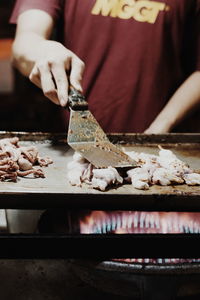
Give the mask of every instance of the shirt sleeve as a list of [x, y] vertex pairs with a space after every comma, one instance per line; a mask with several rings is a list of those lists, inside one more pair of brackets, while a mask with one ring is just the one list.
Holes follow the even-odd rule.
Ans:
[[200, 72], [200, 0], [197, 1], [196, 18], [196, 26], [195, 30], [196, 34], [196, 70], [199, 70]]
[[25, 11], [31, 9], [38, 9], [42, 10], [46, 12], [50, 15], [55, 19], [57, 19], [62, 9], [63, 1], [64, 0], [16, 0], [10, 19], [10, 23], [15, 24], [17, 23], [18, 16]]

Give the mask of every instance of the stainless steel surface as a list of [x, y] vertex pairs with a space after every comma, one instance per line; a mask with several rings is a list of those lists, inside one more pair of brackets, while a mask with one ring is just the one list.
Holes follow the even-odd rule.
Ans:
[[68, 135], [68, 143], [74, 150], [78, 152], [90, 162], [97, 167], [105, 168], [110, 166], [115, 167], [121, 167], [136, 166], [136, 163], [118, 147], [110, 142], [106, 135], [101, 128], [89, 110], [81, 111], [76, 111], [70, 110], [70, 119]]
[[[88, 208], [92, 206], [100, 209], [106, 206], [114, 207], [114, 209], [124, 209], [131, 208], [144, 210], [144, 206], [151, 210], [159, 210], [166, 207], [170, 210], [179, 206], [181, 210], [186, 208], [193, 211], [192, 204], [200, 209], [200, 186], [175, 185], [169, 186], [163, 186], [155, 185], [146, 191], [135, 189], [131, 184], [127, 184], [110, 189], [104, 192], [95, 189], [83, 184], [82, 187], [71, 186], [67, 181], [67, 163], [72, 160], [73, 150], [66, 146], [66, 139], [64, 134], [26, 133], [16, 133], [0, 132], [0, 138], [17, 135], [20, 139], [20, 143], [26, 145], [36, 145], [41, 155], [47, 155], [53, 158], [54, 163], [45, 168], [45, 178], [19, 178], [18, 183], [8, 182], [0, 182], [0, 205], [6, 203], [10, 207], [15, 199], [16, 203], [20, 203], [27, 206], [38, 205], [40, 208], [49, 204], [59, 205], [59, 203]], [[159, 144], [165, 148], [173, 150], [176, 155], [195, 169], [200, 169], [200, 142], [196, 142], [200, 137], [196, 135], [191, 136], [175, 135], [164, 135], [160, 140]], [[119, 142], [119, 146], [123, 146], [128, 150], [142, 151], [148, 153], [158, 153], [158, 136], [134, 135], [114, 135], [109, 137], [112, 139]]]

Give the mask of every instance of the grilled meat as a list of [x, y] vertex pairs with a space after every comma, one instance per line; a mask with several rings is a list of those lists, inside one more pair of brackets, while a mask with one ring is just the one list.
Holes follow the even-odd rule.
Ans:
[[34, 177], [45, 177], [43, 170], [34, 167], [35, 165], [46, 166], [53, 162], [51, 158], [47, 157], [48, 158], [41, 158], [36, 147], [32, 146], [19, 146], [19, 139], [16, 137], [12, 138], [0, 139], [0, 181], [3, 181], [7, 180], [16, 182], [18, 177], [24, 177], [33, 174]]
[[92, 187], [95, 188], [105, 191], [105, 190], [107, 186], [115, 184], [115, 185], [122, 184], [123, 180], [123, 179], [119, 174], [116, 169], [112, 167], [109, 167], [105, 169], [93, 169], [93, 176], [91, 180]]
[[73, 161], [68, 164], [68, 180], [73, 185], [81, 186], [82, 183], [86, 183], [99, 190], [105, 191], [107, 187], [121, 184], [125, 182], [132, 183], [133, 187], [137, 189], [146, 190], [150, 188], [150, 186], [155, 184], [165, 186], [173, 184], [177, 184], [200, 185], [200, 174], [195, 173], [186, 163], [182, 161], [170, 150], [166, 150], [159, 146], [159, 151], [158, 155], [154, 155], [132, 151], [126, 153], [137, 162], [138, 166], [127, 171], [126, 176], [121, 176], [115, 168], [110, 167], [102, 169], [98, 169], [93, 166], [79, 154], [75, 153], [73, 157]]

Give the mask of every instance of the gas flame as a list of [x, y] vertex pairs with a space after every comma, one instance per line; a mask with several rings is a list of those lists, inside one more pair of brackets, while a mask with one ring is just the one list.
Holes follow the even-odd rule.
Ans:
[[170, 212], [150, 212], [128, 211], [92, 211], [86, 216], [80, 220], [80, 232], [88, 234], [101, 233], [99, 234], [105, 233], [109, 234], [110, 233], [122, 234], [133, 233], [195, 233], [200, 233], [200, 213]]
[[[160, 233], [164, 234], [169, 233], [200, 233], [200, 213], [180, 212], [150, 212], [128, 211], [91, 211], [80, 220], [80, 232], [86, 234], [106, 234], [113, 233], [117, 234], [138, 233]], [[196, 262], [200, 262], [199, 258], [195, 259], [189, 258], [190, 259], [170, 258], [123, 258], [121, 259], [113, 259], [111, 260], [125, 263], [148, 264], [179, 264]]]

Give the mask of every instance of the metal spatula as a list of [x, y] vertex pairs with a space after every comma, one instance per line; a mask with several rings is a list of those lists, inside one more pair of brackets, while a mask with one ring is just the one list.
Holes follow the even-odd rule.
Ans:
[[136, 166], [135, 160], [133, 160], [115, 145], [111, 143], [102, 129], [92, 114], [88, 109], [88, 104], [85, 99], [85, 97], [72, 87], [70, 90], [69, 97], [70, 119], [69, 124], [67, 142], [73, 149], [79, 153], [96, 167], [101, 168], [105, 168], [110, 166], [115, 167], [132, 167]]

